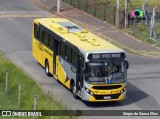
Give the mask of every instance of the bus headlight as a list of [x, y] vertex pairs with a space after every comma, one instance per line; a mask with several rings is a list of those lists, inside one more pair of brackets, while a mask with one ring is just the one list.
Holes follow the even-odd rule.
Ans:
[[93, 97], [93, 92], [90, 91], [90, 93]]
[[122, 95], [126, 90], [126, 88], [123, 88], [120, 92]]
[[93, 96], [95, 94], [93, 92], [86, 88], [85, 87], [85, 91], [89, 94]]
[[89, 89], [85, 88], [85, 90], [88, 94], [90, 92]]

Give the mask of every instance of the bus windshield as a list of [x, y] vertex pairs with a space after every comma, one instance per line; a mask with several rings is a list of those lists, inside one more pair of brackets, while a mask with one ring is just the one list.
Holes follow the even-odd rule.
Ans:
[[92, 63], [87, 63], [87, 65], [85, 75], [86, 82], [91, 83], [105, 83], [110, 84], [115, 83], [113, 84], [117, 83], [121, 83], [126, 81], [126, 73], [127, 75], [126, 67], [124, 61], [122, 62], [108, 62]]

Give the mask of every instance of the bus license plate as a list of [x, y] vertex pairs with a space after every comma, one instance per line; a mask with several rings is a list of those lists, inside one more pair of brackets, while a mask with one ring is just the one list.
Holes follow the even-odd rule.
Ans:
[[104, 96], [104, 99], [111, 99], [111, 96]]

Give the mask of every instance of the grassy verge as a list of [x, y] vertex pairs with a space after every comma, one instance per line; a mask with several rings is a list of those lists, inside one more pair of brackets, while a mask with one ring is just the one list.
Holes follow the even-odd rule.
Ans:
[[[134, 34], [134, 26], [129, 26], [129, 28], [123, 30], [126, 32], [132, 35], [138, 39], [139, 39], [155, 47], [160, 48], [160, 42], [159, 38], [160, 39], [158, 30], [160, 30], [160, 28], [155, 30], [155, 31], [157, 35], [157, 40], [156, 41], [151, 39], [150, 40], [149, 32], [150, 34], [150, 30], [149, 26], [145, 26], [144, 23], [141, 22], [136, 24], [136, 30]], [[157, 42], [158, 40], [159, 42]], [[160, 22], [159, 23], [160, 25]]]
[[[33, 110], [33, 102], [35, 94], [37, 97], [37, 110], [63, 110], [67, 109], [67, 107], [63, 107], [58, 101], [53, 100], [53, 97], [49, 95], [45, 95], [38, 85], [35, 83], [33, 79], [27, 76], [19, 69], [12, 63], [6, 58], [1, 55], [0, 56], [0, 98], [0, 109], [7, 110]], [[9, 75], [8, 92], [5, 92], [5, 73], [7, 69], [9, 73]], [[18, 85], [20, 82], [22, 86], [21, 93], [21, 101], [19, 105], [18, 104]], [[56, 116], [58, 117], [54, 117], [54, 119], [66, 119], [77, 118], [75, 117], [66, 117]], [[48, 116], [45, 117], [38, 117], [35, 119], [49, 119], [52, 118]], [[23, 118], [24, 119], [31, 119], [34, 117], [23, 117]], [[13, 117], [9, 118], [9, 116], [8, 119], [12, 119], [19, 118], [17, 117]], [[7, 117], [5, 118], [6, 119], [7, 119]], [[19, 119], [21, 118], [20, 116]]]
[[[102, 20], [104, 20], [104, 16], [105, 18], [105, 20], [110, 23], [113, 24], [115, 8], [117, 3], [117, 0], [79, 0], [79, 3], [78, 0], [63, 0], [63, 2], [64, 2], [80, 9], [81, 10], [85, 11], [90, 14], [93, 15], [94, 15], [98, 18]], [[133, 9], [133, 5], [135, 9], [142, 9], [142, 4], [144, 0], [130, 0], [131, 4], [129, 2], [128, 4], [128, 10], [130, 13]], [[156, 6], [156, 5], [160, 7], [160, 3], [159, 0], [149, 0], [147, 3], [148, 6], [151, 7]], [[119, 11], [122, 15], [122, 17], [124, 13], [123, 13], [125, 9], [125, 0], [120, 0], [120, 11]], [[104, 11], [104, 10], [106, 10], [105, 14]], [[95, 5], [96, 3], [96, 7]], [[96, 8], [96, 12], [95, 10]]]

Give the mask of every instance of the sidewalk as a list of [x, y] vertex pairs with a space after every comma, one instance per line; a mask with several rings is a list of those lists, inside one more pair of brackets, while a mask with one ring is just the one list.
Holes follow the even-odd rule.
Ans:
[[[123, 45], [124, 46], [128, 47], [133, 50], [139, 52], [137, 51], [147, 52], [145, 53], [153, 52], [160, 53], [160, 50], [157, 49], [153, 47], [148, 44], [136, 39], [129, 35], [121, 31], [113, 26], [112, 26], [106, 22], [100, 20], [84, 12], [79, 10], [76, 8], [71, 7], [71, 6], [64, 3], [62, 3], [62, 7], [63, 11], [57, 14], [68, 19], [76, 23], [77, 23], [84, 28], [85, 28], [88, 30], [97, 34], [105, 36], [106, 39], [111, 39]], [[52, 0], [52, 3], [51, 0], [44, 0], [46, 1], [42, 3], [51, 8], [52, 5], [52, 9], [55, 8], [56, 8], [56, 0]]]

